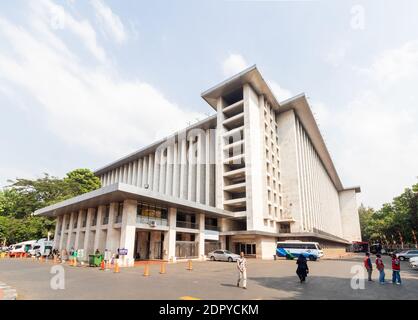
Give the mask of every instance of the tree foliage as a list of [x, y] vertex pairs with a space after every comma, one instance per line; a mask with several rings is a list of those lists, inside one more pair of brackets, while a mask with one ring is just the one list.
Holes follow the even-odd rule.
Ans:
[[418, 184], [414, 184], [411, 188], [406, 188], [402, 194], [394, 198], [392, 202], [384, 204], [380, 209], [376, 211], [371, 208], [366, 208], [362, 205], [359, 209], [360, 222], [363, 240], [370, 241], [374, 241], [378, 240], [385, 244], [404, 243], [416, 243], [416, 238], [414, 238], [418, 229]]
[[7, 240], [7, 243], [12, 243], [39, 238], [46, 237], [48, 232], [53, 232], [54, 226], [52, 219], [44, 217], [32, 216], [32, 213], [38, 209], [93, 190], [100, 188], [100, 180], [88, 169], [77, 169], [70, 172], [62, 179], [45, 174], [42, 178], [32, 180], [30, 179], [19, 178], [14, 181], [10, 181], [11, 184], [0, 191], [0, 241]]

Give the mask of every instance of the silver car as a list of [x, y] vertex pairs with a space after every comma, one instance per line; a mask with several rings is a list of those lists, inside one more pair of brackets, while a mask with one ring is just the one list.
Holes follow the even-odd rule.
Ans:
[[409, 250], [403, 251], [395, 255], [402, 261], [407, 260], [413, 257], [417, 257], [418, 255], [418, 250], [414, 249], [416, 250]]
[[216, 251], [209, 252], [208, 255], [209, 259], [213, 261], [226, 261], [230, 262], [237, 261], [237, 260], [240, 256], [237, 254], [235, 254], [227, 250], [214, 250]]

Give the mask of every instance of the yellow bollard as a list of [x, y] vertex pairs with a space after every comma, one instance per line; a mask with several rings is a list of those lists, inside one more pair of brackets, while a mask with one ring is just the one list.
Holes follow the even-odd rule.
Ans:
[[149, 276], [149, 266], [147, 262], [144, 266], [144, 272], [143, 276]]
[[165, 274], [166, 272], [166, 266], [165, 262], [162, 262], [160, 266], [160, 274]]
[[114, 273], [119, 273], [120, 272], [119, 267], [118, 261], [117, 263], [116, 261], [114, 269]]
[[188, 261], [188, 266], [187, 270], [192, 271], [193, 269], [192, 265], [192, 261], [190, 258]]

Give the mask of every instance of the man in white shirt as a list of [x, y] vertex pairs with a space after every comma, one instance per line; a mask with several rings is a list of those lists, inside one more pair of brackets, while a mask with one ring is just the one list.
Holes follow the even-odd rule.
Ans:
[[247, 261], [244, 256], [244, 254], [242, 251], [240, 254], [240, 258], [237, 259], [237, 263], [238, 275], [237, 287], [241, 286], [240, 285], [240, 282], [242, 279], [243, 283], [243, 288], [246, 289], [247, 275], [246, 273], [247, 269]]

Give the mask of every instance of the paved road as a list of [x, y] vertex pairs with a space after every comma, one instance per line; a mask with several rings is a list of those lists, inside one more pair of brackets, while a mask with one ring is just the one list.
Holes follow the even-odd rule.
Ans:
[[[418, 271], [410, 269], [407, 262], [402, 262], [402, 277], [404, 282], [402, 286], [387, 284], [382, 286], [377, 282], [365, 282], [365, 290], [353, 290], [350, 285], [352, 275], [350, 271], [353, 266], [362, 264], [362, 256], [339, 260], [325, 260], [309, 263], [310, 271], [307, 283], [300, 285], [295, 274], [295, 262], [282, 260], [274, 261], [248, 260], [248, 291], [236, 287], [236, 264], [223, 262], [193, 262], [193, 271], [186, 270], [187, 263], [167, 264], [167, 273], [163, 275], [159, 274], [159, 265], [150, 266], [150, 277], [143, 277], [143, 267], [122, 269], [118, 275], [110, 271], [101, 271], [95, 268], [87, 268], [65, 266], [65, 290], [52, 290], [50, 284], [51, 279], [54, 275], [50, 273], [52, 264], [22, 259], [0, 259], [0, 280], [16, 288], [18, 292], [18, 299], [182, 299], [198, 298], [203, 299], [418, 299]], [[385, 265], [390, 267], [390, 261], [385, 257]], [[387, 269], [387, 278], [391, 276], [391, 271]], [[373, 277], [377, 280], [376, 270]]]

